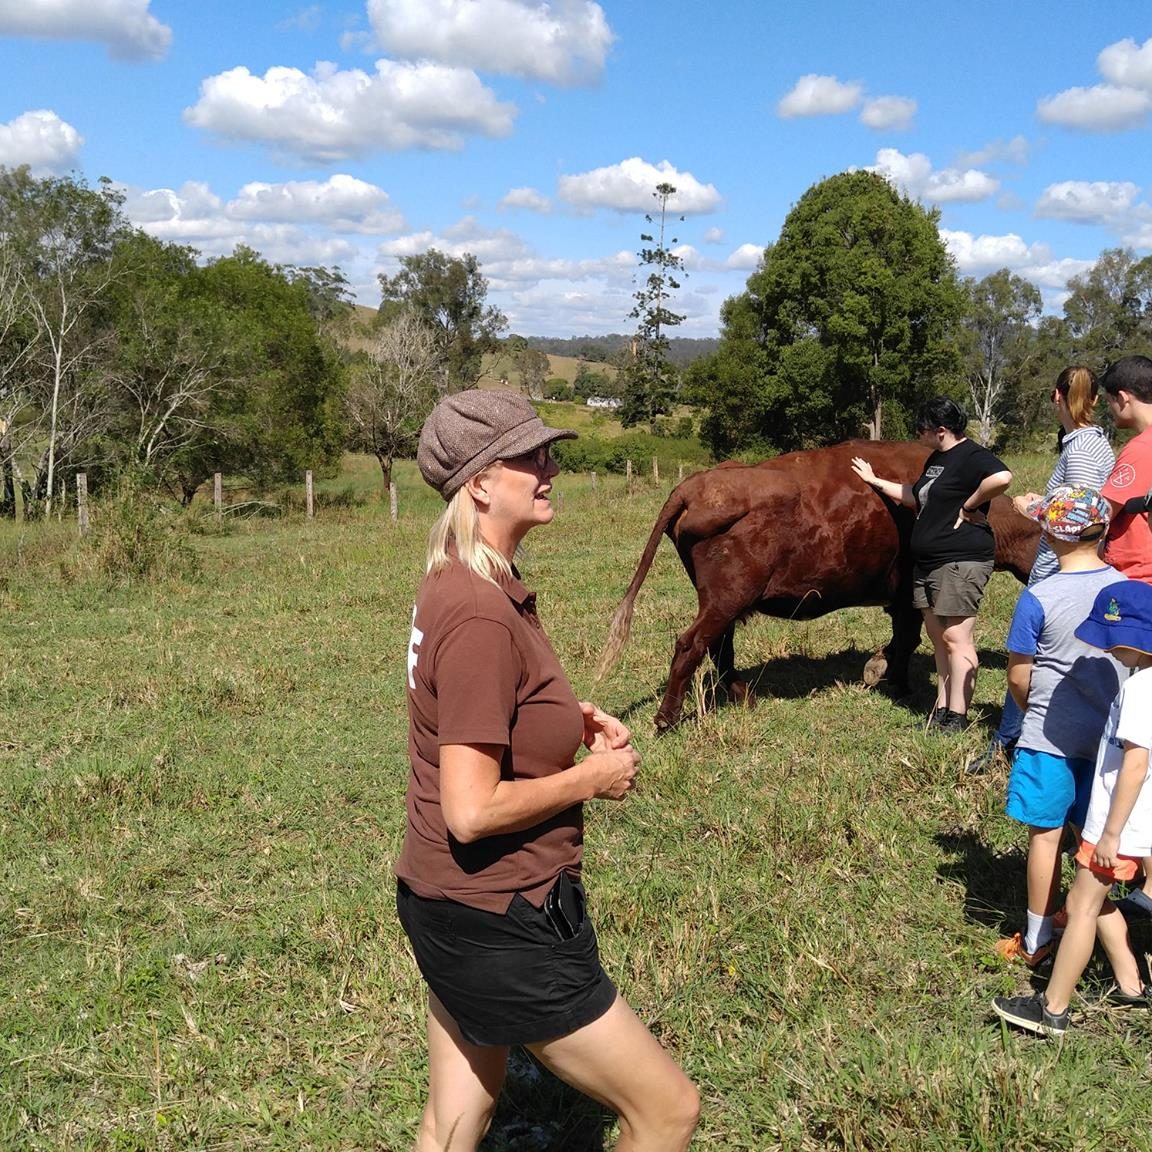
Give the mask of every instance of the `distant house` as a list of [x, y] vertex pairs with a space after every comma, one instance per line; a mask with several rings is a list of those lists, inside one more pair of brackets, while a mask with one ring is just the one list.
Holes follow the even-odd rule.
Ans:
[[618, 409], [621, 405], [621, 400], [617, 398], [596, 396], [591, 396], [586, 401], [586, 406], [596, 408], [612, 410]]

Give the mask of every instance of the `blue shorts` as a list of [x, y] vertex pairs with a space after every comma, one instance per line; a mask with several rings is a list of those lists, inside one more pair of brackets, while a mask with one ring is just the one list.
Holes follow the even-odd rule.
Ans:
[[1094, 773], [1094, 761], [1086, 758], [1067, 758], [1050, 753], [1023, 748], [1017, 748], [1008, 783], [1006, 809], [1008, 816], [1022, 823], [1044, 829], [1060, 828], [1067, 822], [1081, 829], [1086, 817]]

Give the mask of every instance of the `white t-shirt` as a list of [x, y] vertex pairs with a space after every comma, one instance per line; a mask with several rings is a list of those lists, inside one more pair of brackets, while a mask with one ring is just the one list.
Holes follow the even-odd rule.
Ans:
[[[1152, 668], [1137, 672], [1124, 682], [1110, 710], [1108, 720], [1099, 746], [1090, 802], [1083, 832], [1085, 841], [1096, 844], [1103, 834], [1123, 757], [1125, 741], [1146, 749], [1152, 748]], [[1122, 830], [1118, 852], [1123, 855], [1140, 858], [1152, 854], [1152, 784], [1151, 771], [1146, 774], [1143, 786], [1127, 822]]]

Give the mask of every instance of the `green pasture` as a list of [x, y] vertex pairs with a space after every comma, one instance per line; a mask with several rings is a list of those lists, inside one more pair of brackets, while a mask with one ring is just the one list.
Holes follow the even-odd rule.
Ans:
[[[326, 484], [354, 488], [359, 503], [220, 527], [199, 519], [186, 537], [198, 563], [153, 579], [117, 581], [91, 562], [69, 522], [0, 528], [0, 1149], [34, 1150], [385, 1150], [408, 1149], [423, 1102], [423, 991], [394, 915], [391, 867], [403, 834], [406, 761], [403, 686], [412, 594], [421, 573], [425, 532], [438, 505], [408, 464], [398, 472], [400, 522], [391, 523], [369, 460]], [[601, 686], [592, 685], [594, 661], [668, 486], [561, 475], [557, 522], [530, 536], [522, 568], [574, 687], [631, 723], [643, 756], [642, 785], [625, 803], [588, 806], [586, 876], [606, 966], [630, 1001], [702, 1088], [701, 1148], [738, 1151], [1138, 1149], [1147, 1145], [1152, 1029], [1147, 1013], [1104, 1011], [1090, 1001], [1108, 974], [1096, 965], [1063, 1044], [1008, 1033], [990, 1019], [991, 996], [1029, 987], [1028, 972], [998, 960], [992, 945], [1023, 921], [1023, 832], [1002, 815], [1005, 775], [968, 779], [961, 766], [987, 737], [983, 726], [951, 739], [925, 732], [931, 653], [916, 654], [913, 697], [899, 701], [857, 683], [866, 657], [886, 639], [880, 610], [849, 610], [812, 623], [753, 620], [737, 634], [737, 661], [758, 683], [759, 706], [698, 712], [658, 741], [651, 728], [675, 636], [694, 615], [694, 594], [667, 542], [641, 594], [625, 659]], [[516, 1058], [488, 1152], [591, 1152], [612, 1147], [611, 1119]], [[1018, 585], [997, 573], [980, 620], [977, 710], [991, 723], [1004, 693], [1003, 639]], [[1051, 459], [1014, 460], [1022, 487], [1042, 483]], [[1152, 944], [1144, 925], [1133, 937], [1140, 953]]]

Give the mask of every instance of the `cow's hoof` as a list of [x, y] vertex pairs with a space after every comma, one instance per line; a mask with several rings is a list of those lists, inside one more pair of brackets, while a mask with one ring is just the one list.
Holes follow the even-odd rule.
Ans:
[[727, 693], [730, 704], [753, 709], [756, 705], [756, 697], [752, 689], [746, 682], [738, 681], [732, 681], [727, 686]]
[[888, 676], [888, 662], [884, 654], [880, 653], [871, 657], [863, 668], [863, 683], [869, 687], [874, 687]]
[[657, 736], [663, 735], [675, 727], [677, 720], [671, 718], [659, 712], [654, 719], [654, 724]]

